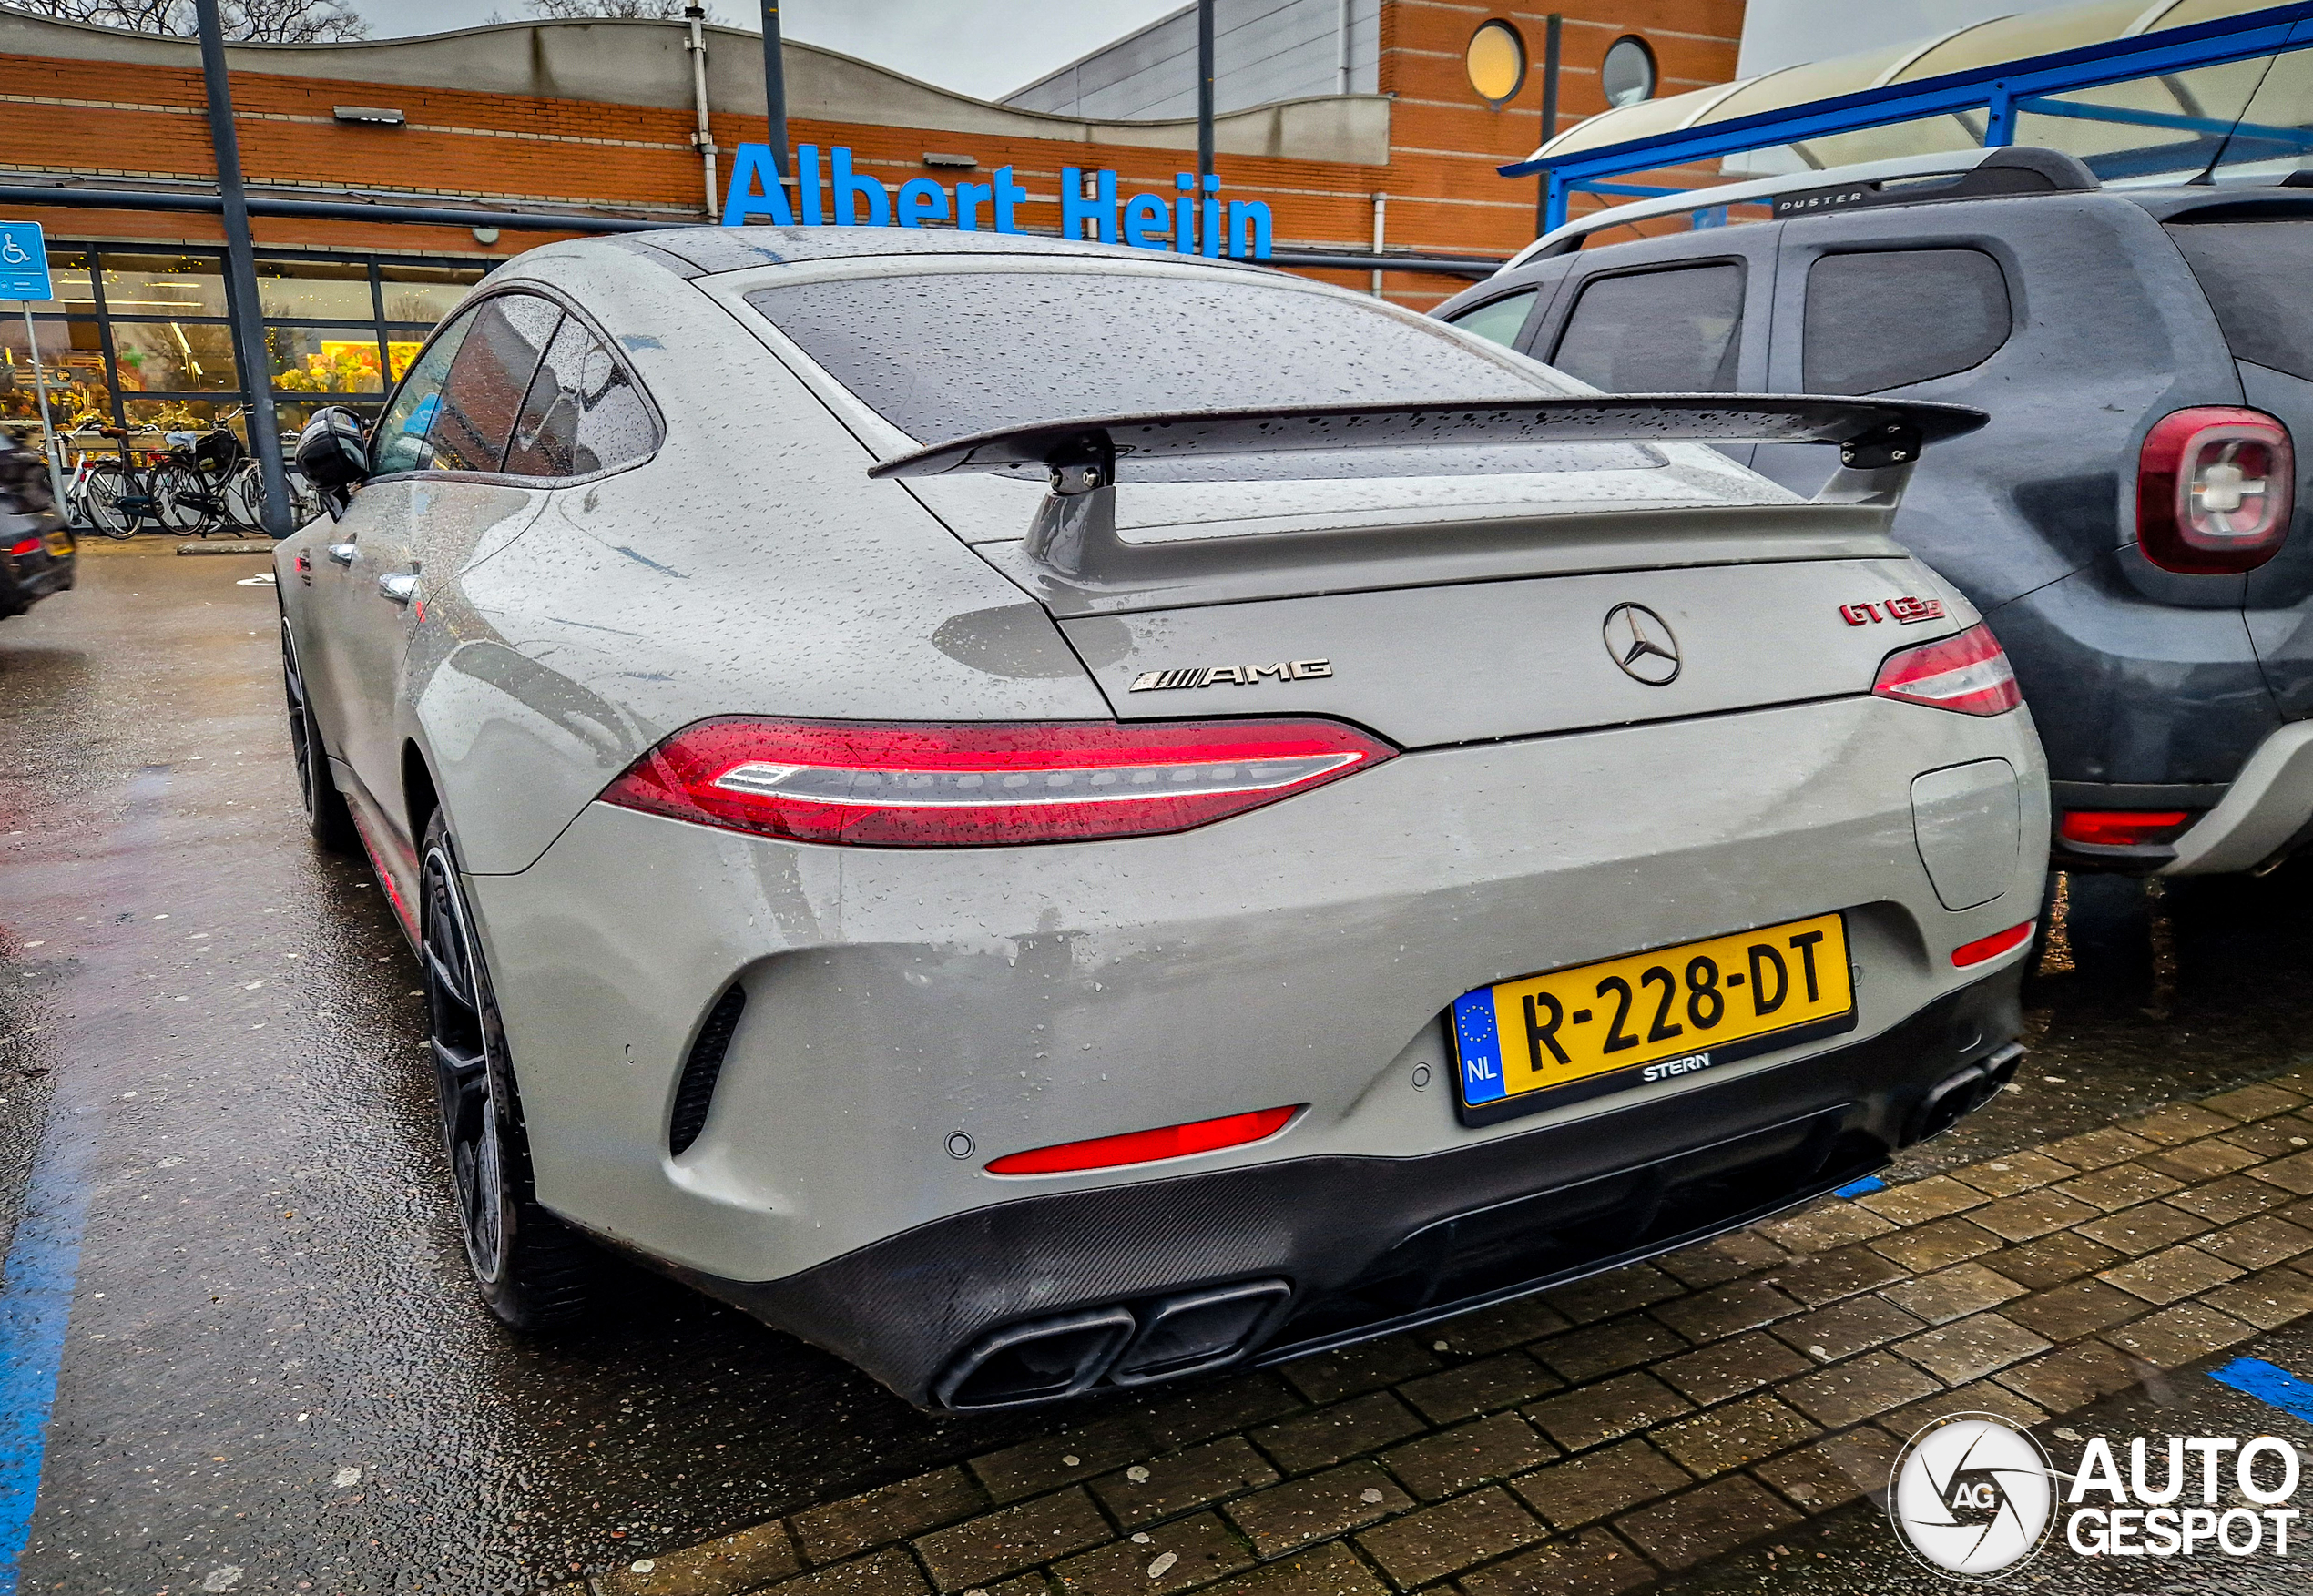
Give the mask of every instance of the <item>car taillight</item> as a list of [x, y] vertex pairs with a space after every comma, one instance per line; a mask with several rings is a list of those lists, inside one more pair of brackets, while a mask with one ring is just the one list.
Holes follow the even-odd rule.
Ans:
[[894, 847], [988, 846], [1117, 838], [1184, 830], [1297, 794], [1393, 757], [1395, 749], [1343, 724], [1320, 720], [1232, 721], [1196, 724], [1087, 723], [926, 725], [730, 717], [701, 722], [675, 734], [642, 757], [601, 795], [606, 802], [704, 824], [808, 841]]
[[2019, 925], [1956, 948], [1951, 954], [1951, 964], [1959, 968], [1965, 968], [1984, 962], [2020, 947], [2029, 940], [2035, 928], [2036, 920], [2029, 920]]
[[1283, 1128], [1302, 1105], [1288, 1105], [1161, 1128], [1064, 1144], [999, 1157], [984, 1166], [990, 1174], [1027, 1174], [1084, 1170], [1156, 1161], [1248, 1144], [1268, 1137]]
[[19, 541], [10, 548], [9, 553], [12, 557], [21, 557], [38, 552], [42, 545], [42, 540], [36, 536]]
[[1898, 652], [1884, 659], [1872, 688], [1873, 695], [1981, 717], [1995, 716], [2019, 707], [2023, 700], [2012, 669], [1999, 644], [1986, 626], [1981, 623], [1956, 635]]
[[2151, 427], [2141, 448], [2137, 481], [2138, 546], [2155, 564], [2179, 574], [2229, 574], [2247, 571], [2269, 560], [2287, 534], [2293, 503], [2293, 447], [2287, 427], [2268, 414], [2237, 407], [2196, 407], [2172, 412]]
[[2063, 840], [2092, 846], [2122, 847], [2166, 842], [2182, 831], [2192, 817], [2188, 811], [2073, 810], [2064, 812], [2057, 829]]

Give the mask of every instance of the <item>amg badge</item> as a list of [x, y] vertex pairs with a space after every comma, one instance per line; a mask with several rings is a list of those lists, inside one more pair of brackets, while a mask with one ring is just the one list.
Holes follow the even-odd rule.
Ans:
[[1130, 684], [1129, 692], [1206, 687], [1225, 683], [1242, 686], [1255, 685], [1264, 677], [1283, 681], [1326, 677], [1332, 675], [1329, 659], [1316, 659], [1260, 665], [1188, 667], [1140, 673]]

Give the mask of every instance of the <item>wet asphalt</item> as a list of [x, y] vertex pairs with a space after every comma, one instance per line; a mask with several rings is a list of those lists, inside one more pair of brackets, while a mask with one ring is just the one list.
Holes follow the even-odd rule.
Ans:
[[[313, 853], [299, 826], [280, 700], [274, 595], [238, 582], [270, 568], [261, 555], [177, 556], [173, 539], [88, 549], [79, 587], [0, 627], [0, 1235], [18, 1231], [76, 1272], [20, 1589], [64, 1592], [525, 1591], [881, 1484], [1057, 1426], [1066, 1416], [969, 1421], [928, 1418], [839, 1362], [673, 1286], [637, 1274], [609, 1320], [580, 1336], [533, 1342], [502, 1329], [471, 1295], [447, 1204], [413, 960], [365, 869]], [[2256, 882], [2071, 882], [2062, 938], [2031, 998], [2036, 1050], [2013, 1090], [1948, 1138], [1906, 1155], [1906, 1174], [1963, 1163], [2283, 1072], [2313, 1057], [2313, 918], [2303, 913], [2308, 872], [2293, 868]], [[1727, 1591], [1787, 1582], [1773, 1559], [1727, 1564]], [[1822, 1590], [1906, 1591], [1875, 1563]]]

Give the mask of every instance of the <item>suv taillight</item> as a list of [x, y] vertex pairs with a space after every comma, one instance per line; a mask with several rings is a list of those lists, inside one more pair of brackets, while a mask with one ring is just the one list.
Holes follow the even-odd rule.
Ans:
[[2140, 451], [2137, 483], [2137, 527], [2140, 548], [2155, 565], [2180, 574], [2236, 574], [2259, 566], [2273, 555], [2287, 534], [2293, 503], [2294, 451], [2288, 429], [2271, 415], [2239, 407], [2196, 407], [2172, 412], [2152, 426]]
[[1981, 717], [2000, 715], [2021, 705], [2022, 696], [2012, 670], [2002, 648], [1986, 625], [1980, 623], [1961, 634], [1890, 655], [1882, 663], [1872, 688], [1873, 695]]
[[927, 725], [729, 717], [701, 722], [675, 734], [643, 757], [600, 795], [606, 802], [712, 826], [809, 841], [893, 847], [990, 846], [1117, 838], [1182, 830], [1281, 799], [1393, 757], [1396, 749], [1348, 726], [1326, 720], [1255, 720], [1201, 723], [977, 723]]

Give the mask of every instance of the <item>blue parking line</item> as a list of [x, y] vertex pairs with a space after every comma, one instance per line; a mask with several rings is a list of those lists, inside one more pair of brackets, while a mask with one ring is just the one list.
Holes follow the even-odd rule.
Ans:
[[2313, 1422], [2313, 1385], [2263, 1359], [2242, 1357], [2210, 1372], [2208, 1377], [2308, 1422]]
[[1837, 1197], [1851, 1199], [1886, 1189], [1886, 1182], [1876, 1176], [1866, 1176], [1834, 1190], [1831, 1194]]
[[87, 1203], [85, 1179], [92, 1138], [74, 1112], [56, 1104], [36, 1156], [0, 1285], [0, 1596], [14, 1596], [18, 1587], [18, 1562], [28, 1537], [70, 1314]]

